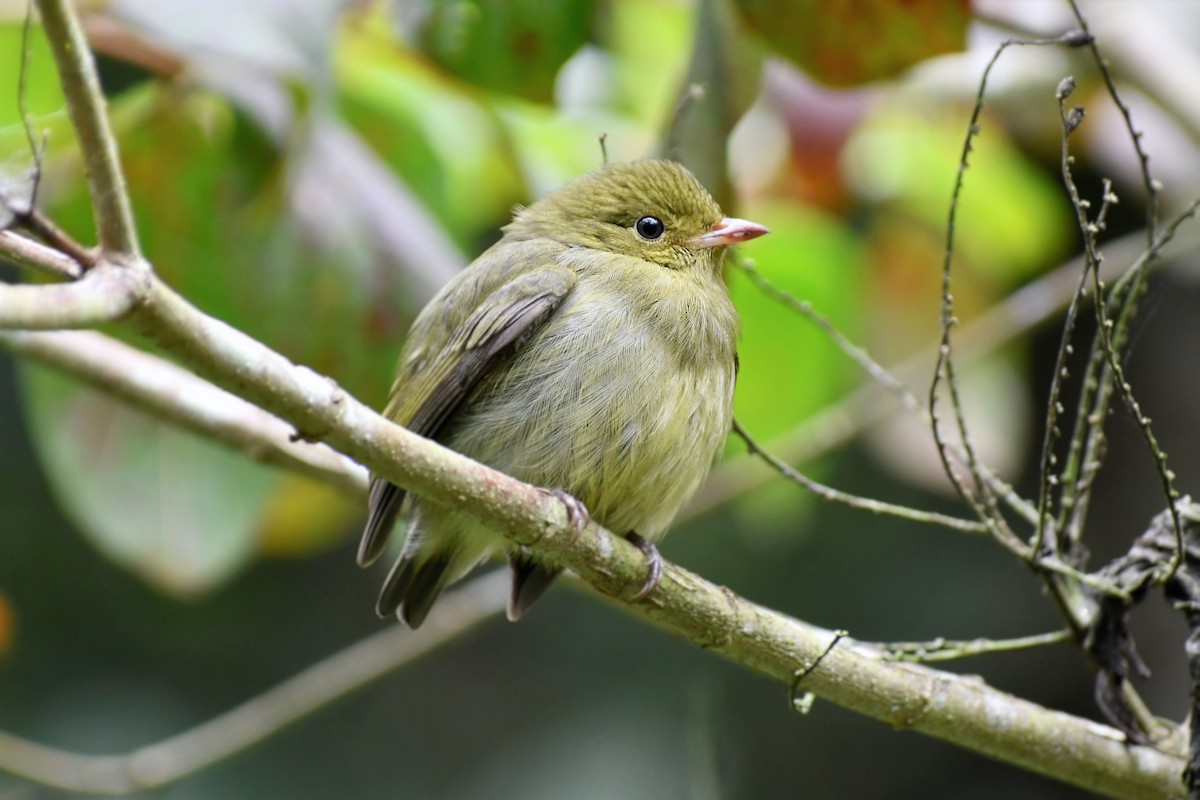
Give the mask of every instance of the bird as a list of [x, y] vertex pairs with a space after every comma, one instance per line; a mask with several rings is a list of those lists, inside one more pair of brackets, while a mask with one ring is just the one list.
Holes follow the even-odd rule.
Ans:
[[[662, 572], [662, 560], [654, 544], [705, 478], [731, 429], [739, 320], [724, 282], [722, 266], [728, 247], [769, 233], [763, 225], [727, 216], [691, 172], [671, 160], [644, 159], [605, 165], [570, 182], [527, 207], [517, 207], [501, 238], [452, 280], [419, 312], [406, 339], [384, 414], [390, 420], [480, 462], [561, 497], [577, 530], [593, 519], [643, 549], [648, 577], [638, 597], [651, 593]], [[551, 584], [562, 568], [512, 544], [464, 509], [434, 504], [411, 495], [378, 475], [369, 484], [368, 517], [356, 557], [363, 567], [380, 558], [400, 514], [407, 517], [403, 543], [376, 602], [376, 613], [419, 628], [442, 591], [490, 557], [507, 557], [512, 574], [507, 617], [517, 621]]]

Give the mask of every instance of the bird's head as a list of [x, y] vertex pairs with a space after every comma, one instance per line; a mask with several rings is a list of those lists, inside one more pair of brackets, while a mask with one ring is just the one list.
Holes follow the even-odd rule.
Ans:
[[513, 222], [504, 229], [508, 237], [517, 239], [550, 238], [571, 246], [585, 247], [634, 257], [671, 269], [718, 269], [727, 246], [768, 233], [767, 228], [749, 221], [725, 217], [712, 197], [686, 168], [672, 161], [649, 159], [625, 163], [610, 164], [569, 183], [529, 207], [518, 211]]

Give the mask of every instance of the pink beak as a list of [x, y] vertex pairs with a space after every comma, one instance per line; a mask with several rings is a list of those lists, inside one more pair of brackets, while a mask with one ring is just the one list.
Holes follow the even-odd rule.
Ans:
[[733, 218], [723, 218], [708, 232], [691, 240], [692, 245], [700, 247], [710, 247], [734, 245], [769, 233], [769, 229], [760, 224], [743, 219]]

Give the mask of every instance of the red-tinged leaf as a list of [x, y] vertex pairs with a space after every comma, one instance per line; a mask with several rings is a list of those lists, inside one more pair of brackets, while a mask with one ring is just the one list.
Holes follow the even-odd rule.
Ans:
[[783, 3], [772, 0], [734, 0], [742, 15], [776, 51], [822, 82], [836, 86], [850, 86], [890, 77], [927, 58], [963, 49], [970, 16], [970, 3], [966, 0], [858, 0], [854, 2], [824, 2], [820, 0], [799, 0]]

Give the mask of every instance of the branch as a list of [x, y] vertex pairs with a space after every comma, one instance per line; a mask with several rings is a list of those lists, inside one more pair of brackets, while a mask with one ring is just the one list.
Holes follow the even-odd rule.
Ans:
[[33, 330], [84, 328], [118, 320], [129, 314], [149, 285], [151, 273], [145, 262], [131, 268], [118, 267], [109, 262], [100, 262], [77, 282], [43, 285], [20, 285], [0, 284], [0, 328], [17, 328]]
[[87, 176], [101, 250], [108, 257], [118, 261], [135, 260], [141, 256], [116, 142], [106, 114], [106, 105], [89, 45], [69, 0], [37, 0], [37, 4], [59, 75], [73, 126], [77, 133]]
[[0, 347], [39, 361], [113, 395], [157, 417], [220, 442], [263, 463], [288, 469], [365, 498], [368, 474], [360, 465], [327, 447], [293, 440], [294, 430], [283, 421], [201, 379], [173, 363], [95, 332], [42, 332], [0, 331]]
[[11, 231], [0, 231], [0, 256], [18, 264], [72, 280], [80, 278], [84, 273], [83, 268], [79, 262], [56, 249], [49, 247], [34, 240]]

